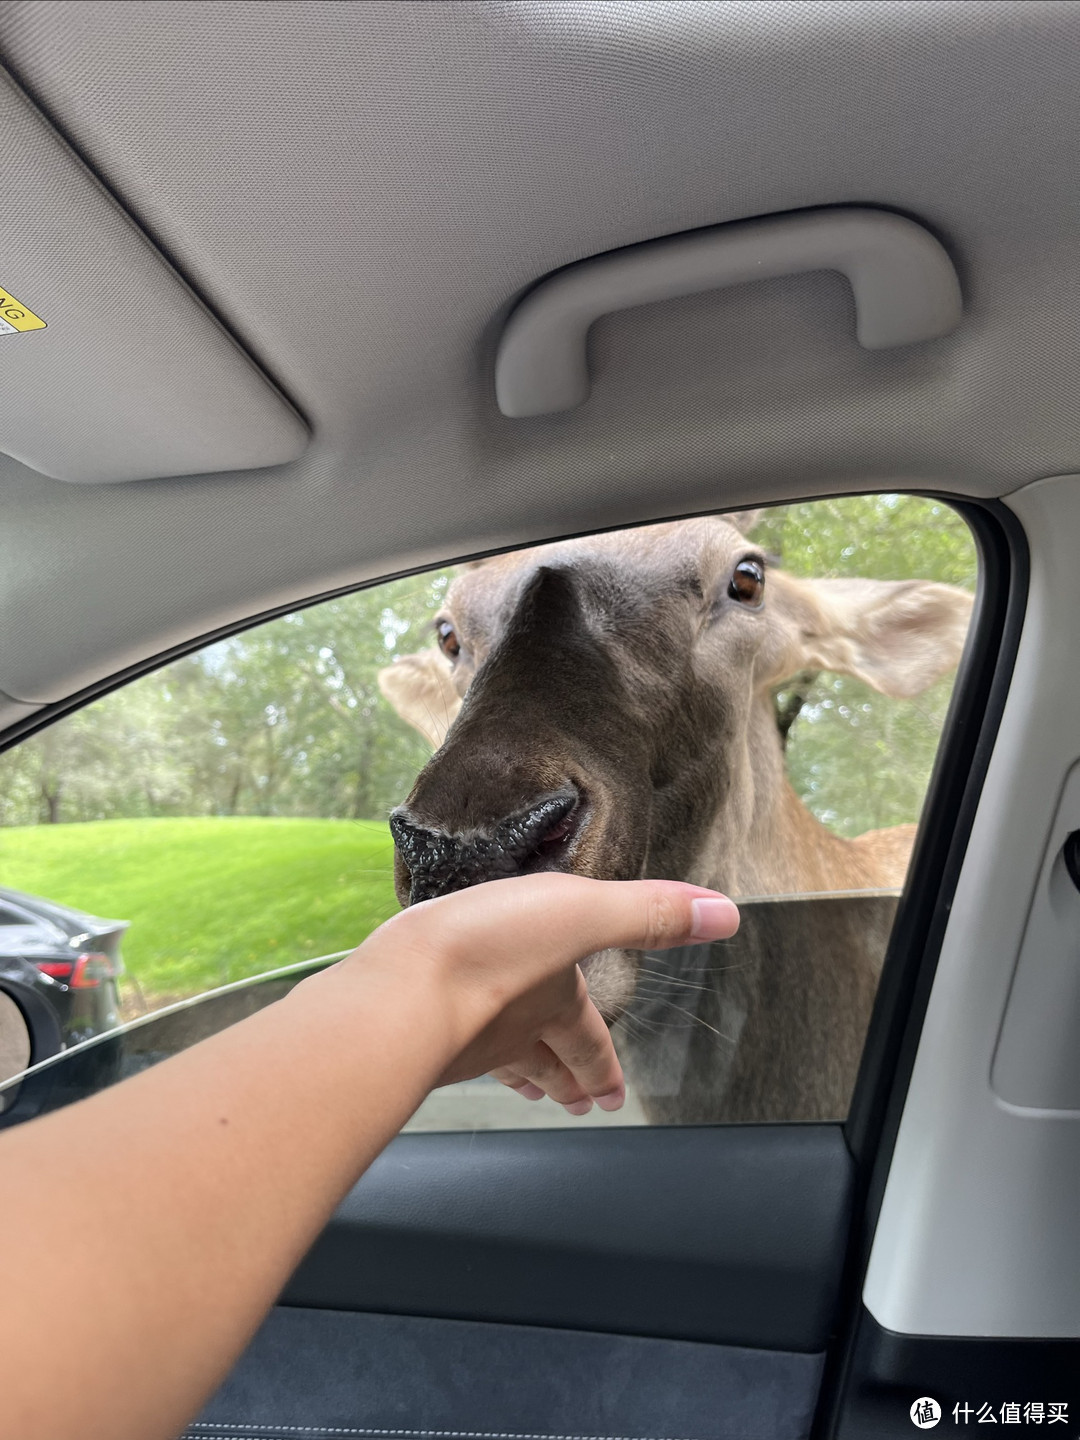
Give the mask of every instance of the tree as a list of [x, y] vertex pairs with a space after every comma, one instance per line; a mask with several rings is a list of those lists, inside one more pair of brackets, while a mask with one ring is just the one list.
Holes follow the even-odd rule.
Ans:
[[[420, 649], [433, 638], [431, 620], [444, 597], [452, 572], [441, 570], [365, 589], [286, 615], [183, 658], [76, 713], [0, 758], [0, 825], [164, 815], [260, 815], [382, 818], [404, 798], [429, 752], [378, 693], [377, 672], [401, 650]], [[843, 834], [917, 818], [951, 691], [948, 679], [915, 702], [890, 701], [845, 676], [806, 674], [793, 678], [777, 695], [778, 722], [785, 734], [792, 783], [818, 817]], [[974, 587], [977, 558], [967, 525], [947, 505], [917, 497], [868, 496], [784, 506], [765, 512], [753, 536], [796, 574], [807, 576], [863, 575], [887, 579], [921, 577]]]
[[[801, 676], [781, 688], [776, 701], [786, 723], [788, 772], [799, 795], [820, 820], [844, 835], [918, 819], [951, 695], [954, 676], [949, 676], [914, 701], [891, 700], [851, 677], [835, 675]], [[765, 512], [752, 537], [796, 575], [819, 578], [864, 576], [889, 580], [921, 578], [975, 589], [978, 559], [970, 531], [960, 516], [941, 502], [912, 496], [874, 495], [789, 505]]]

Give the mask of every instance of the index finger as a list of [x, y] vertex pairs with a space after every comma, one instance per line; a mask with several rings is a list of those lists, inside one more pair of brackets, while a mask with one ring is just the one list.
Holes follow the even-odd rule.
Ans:
[[598, 1103], [602, 1109], [613, 1110], [620, 1108], [625, 1098], [625, 1082], [608, 1027], [588, 994], [582, 978], [574, 1010], [559, 1017], [543, 1029], [542, 1040], [565, 1066], [584, 1092]]

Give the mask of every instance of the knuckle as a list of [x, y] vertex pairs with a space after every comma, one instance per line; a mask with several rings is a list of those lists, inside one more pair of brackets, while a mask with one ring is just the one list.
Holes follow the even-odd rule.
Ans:
[[558, 1058], [551, 1052], [540, 1051], [530, 1057], [528, 1068], [528, 1079], [539, 1080], [547, 1081], [559, 1075], [563, 1068]]
[[601, 1051], [601, 1044], [592, 1036], [578, 1034], [574, 1036], [563, 1048], [563, 1055], [566, 1062], [576, 1068], [591, 1066], [599, 1058]]
[[654, 891], [648, 897], [646, 904], [645, 926], [647, 947], [660, 944], [681, 934], [685, 926], [683, 917], [671, 896], [661, 891]]

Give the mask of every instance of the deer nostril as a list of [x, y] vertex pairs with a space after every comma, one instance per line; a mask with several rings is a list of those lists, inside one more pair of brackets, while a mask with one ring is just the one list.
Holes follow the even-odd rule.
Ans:
[[558, 820], [544, 835], [537, 847], [537, 853], [545, 856], [554, 854], [564, 847], [576, 832], [576, 813], [571, 811]]
[[526, 810], [515, 812], [483, 830], [455, 833], [423, 825], [402, 807], [391, 814], [389, 824], [399, 855], [410, 873], [410, 904], [494, 879], [511, 877], [551, 861], [567, 846], [577, 831], [582, 799], [576, 788], [567, 787], [536, 802]]
[[547, 797], [528, 810], [507, 818], [496, 827], [494, 837], [521, 863], [541, 853], [551, 854], [565, 844], [575, 829], [575, 820], [581, 799], [576, 789], [568, 788]]

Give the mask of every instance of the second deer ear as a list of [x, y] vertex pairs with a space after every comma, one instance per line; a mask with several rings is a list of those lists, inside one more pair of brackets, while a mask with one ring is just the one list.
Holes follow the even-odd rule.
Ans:
[[721, 517], [732, 525], [744, 536], [748, 536], [761, 518], [762, 510], [758, 509], [735, 511], [726, 513]]
[[922, 580], [882, 581], [864, 579], [802, 580], [775, 571], [770, 578], [773, 606], [784, 623], [786, 642], [777, 681], [806, 668], [850, 674], [893, 698], [913, 698], [958, 664], [969, 626], [974, 597], [957, 587]]
[[378, 672], [377, 680], [380, 690], [402, 719], [418, 731], [435, 751], [440, 747], [461, 706], [461, 700], [451, 678], [452, 666], [437, 648], [433, 647], [401, 658]]

